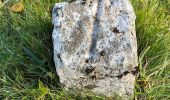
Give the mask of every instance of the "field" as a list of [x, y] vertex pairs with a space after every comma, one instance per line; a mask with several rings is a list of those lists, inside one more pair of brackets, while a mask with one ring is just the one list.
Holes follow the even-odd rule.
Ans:
[[[56, 2], [62, 2], [58, 0], [2, 0], [4, 2], [0, 2], [0, 99], [7, 100], [21, 100], [19, 99], [28, 100], [64, 100], [68, 99], [85, 100], [98, 100], [111, 99], [87, 93], [80, 93], [77, 91], [74, 93], [67, 93], [61, 88], [61, 84], [59, 84], [53, 60], [52, 43], [51, 36], [52, 32], [51, 17], [51, 10], [53, 6]], [[133, 98], [136, 100], [170, 100], [170, 0], [131, 0], [137, 17], [136, 22], [136, 27], [138, 44], [139, 66], [139, 72], [137, 76], [136, 81], [135, 90]], [[11, 10], [11, 6], [17, 3], [19, 1], [24, 7], [21, 12], [17, 13]]]

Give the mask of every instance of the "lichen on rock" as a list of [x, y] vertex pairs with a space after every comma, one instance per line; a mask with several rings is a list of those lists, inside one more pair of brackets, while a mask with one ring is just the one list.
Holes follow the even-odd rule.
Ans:
[[64, 2], [60, 3], [56, 3], [53, 9], [52, 16], [52, 22], [54, 26], [53, 34], [52, 35], [53, 39], [54, 51], [54, 59], [57, 73], [60, 79], [60, 82], [64, 84], [66, 88], [87, 88], [96, 93], [103, 94], [109, 96], [111, 96], [116, 93], [124, 98], [130, 97], [133, 93], [135, 78], [134, 71], [138, 63], [137, 52], [137, 45], [135, 27], [135, 14], [133, 8], [128, 0], [77, 0], [70, 3]]

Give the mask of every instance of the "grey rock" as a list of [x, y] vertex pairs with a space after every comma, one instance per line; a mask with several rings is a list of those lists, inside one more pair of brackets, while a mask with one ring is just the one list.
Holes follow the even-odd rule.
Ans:
[[52, 35], [53, 39], [54, 51], [54, 59], [57, 73], [60, 79], [60, 82], [64, 84], [66, 88], [71, 88], [88, 89], [96, 93], [101, 94], [108, 96], [112, 96], [115, 94], [117, 94], [123, 98], [126, 99], [133, 95], [133, 91], [135, 82], [135, 76], [133, 72], [138, 64], [137, 49], [137, 45], [135, 27], [135, 16], [133, 8], [128, 0], [77, 0], [70, 3], [64, 2], [60, 3], [56, 3], [53, 9], [52, 16], [52, 22], [54, 26], [53, 34]]

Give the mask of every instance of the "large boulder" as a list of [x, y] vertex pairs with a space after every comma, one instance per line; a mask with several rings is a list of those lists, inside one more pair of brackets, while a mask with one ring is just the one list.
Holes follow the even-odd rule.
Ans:
[[88, 89], [94, 92], [99, 94], [103, 94], [107, 96], [113, 96], [116, 94], [124, 98], [132, 96], [135, 82], [135, 77], [134, 73], [138, 64], [137, 49], [137, 45], [135, 27], [135, 16], [133, 8], [129, 0], [76, 0], [70, 3], [65, 2], [61, 3], [56, 3], [53, 9], [52, 16], [52, 22], [54, 26], [53, 34], [52, 35], [53, 39], [54, 51], [54, 59], [57, 73], [59, 77], [61, 83], [65, 84], [65, 88], [69, 88]]

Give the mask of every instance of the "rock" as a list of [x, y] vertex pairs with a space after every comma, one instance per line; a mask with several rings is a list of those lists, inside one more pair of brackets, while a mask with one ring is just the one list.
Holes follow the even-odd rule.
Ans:
[[53, 35], [54, 55], [54, 59], [57, 73], [60, 79], [60, 82], [64, 84], [66, 88], [71, 88], [88, 89], [98, 94], [102, 94], [108, 96], [114, 96], [115, 93], [123, 98], [127, 98], [133, 95], [133, 92], [135, 80], [135, 70], [138, 64], [137, 49], [137, 45], [135, 27], [135, 16], [133, 8], [128, 0], [77, 0], [70, 3], [64, 2], [55, 4], [52, 14], [52, 22], [54, 26]]

